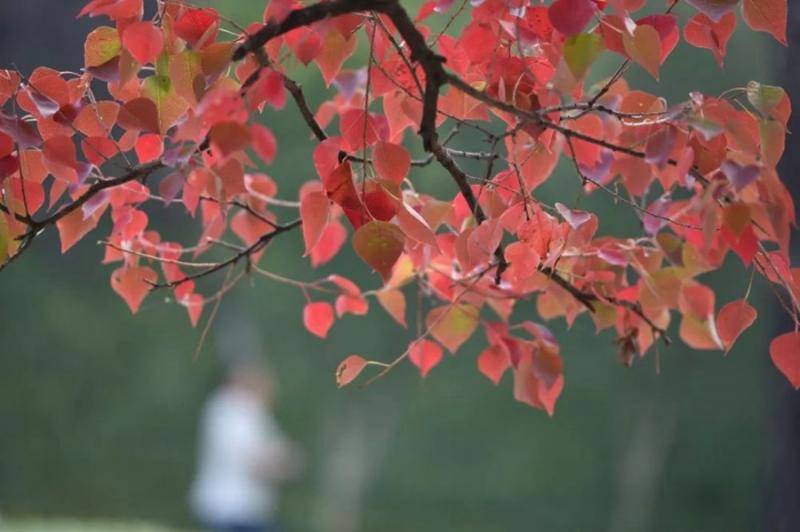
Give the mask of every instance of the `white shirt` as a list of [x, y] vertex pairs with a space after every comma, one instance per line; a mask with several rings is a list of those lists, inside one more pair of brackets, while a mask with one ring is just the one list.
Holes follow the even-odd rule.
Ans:
[[247, 522], [268, 520], [274, 516], [276, 501], [276, 493], [266, 476], [269, 465], [282, 454], [284, 439], [270, 413], [257, 398], [243, 391], [227, 387], [215, 393], [205, 406], [202, 418], [201, 436], [198, 473], [193, 484], [190, 495], [192, 507], [200, 519], [206, 522]]

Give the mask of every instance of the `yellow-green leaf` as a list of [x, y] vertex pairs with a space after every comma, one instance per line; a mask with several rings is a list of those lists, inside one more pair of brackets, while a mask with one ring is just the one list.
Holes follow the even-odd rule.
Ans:
[[402, 253], [404, 248], [405, 235], [396, 225], [382, 221], [374, 220], [360, 227], [353, 236], [353, 246], [356, 252], [365, 262], [379, 273], [386, 282], [391, 276], [392, 268]]
[[168, 130], [188, 108], [187, 102], [176, 93], [169, 78], [165, 76], [150, 76], [144, 81], [143, 88], [144, 94], [155, 103], [158, 113], [160, 132], [164, 135]]
[[426, 324], [433, 337], [448, 349], [451, 353], [455, 353], [463, 343], [467, 341], [475, 330], [479, 322], [479, 310], [475, 307], [466, 303], [440, 306], [431, 310], [426, 319]]
[[581, 79], [591, 65], [603, 51], [603, 43], [601, 35], [594, 33], [592, 34], [581, 34], [570, 37], [566, 40], [564, 47], [564, 58], [571, 71], [576, 78]]
[[89, 33], [84, 44], [85, 67], [98, 67], [106, 63], [118, 55], [121, 50], [121, 42], [118, 31], [114, 28], [105, 26], [101, 26]]

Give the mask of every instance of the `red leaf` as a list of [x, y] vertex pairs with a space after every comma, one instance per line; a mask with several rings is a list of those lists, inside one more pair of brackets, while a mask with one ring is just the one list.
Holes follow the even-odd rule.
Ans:
[[252, 135], [253, 147], [260, 158], [267, 164], [271, 164], [273, 161], [277, 152], [277, 141], [271, 130], [259, 124], [252, 124], [250, 130]]
[[325, 228], [318, 242], [310, 252], [311, 263], [313, 267], [317, 267], [330, 261], [339, 251], [347, 239], [347, 232], [342, 224], [336, 220], [332, 220]]
[[137, 157], [140, 163], [143, 164], [157, 160], [163, 153], [163, 142], [160, 135], [151, 133], [142, 135], [138, 137], [135, 147]]
[[785, 376], [796, 390], [800, 390], [800, 332], [791, 332], [779, 336], [772, 340], [770, 347], [770, 354], [774, 364]]
[[590, 22], [596, 11], [596, 5], [590, 0], [556, 0], [549, 8], [548, 13], [552, 26], [565, 36], [572, 36], [581, 33], [586, 26]]
[[700, 48], [709, 49], [712, 53], [720, 66], [722, 67], [726, 53], [728, 41], [733, 34], [736, 24], [736, 15], [733, 13], [726, 13], [719, 21], [715, 22], [706, 15], [702, 13], [698, 13], [688, 21], [684, 29], [684, 35], [686, 42]]
[[756, 311], [746, 300], [743, 299], [731, 302], [722, 307], [717, 317], [716, 322], [719, 336], [725, 347], [726, 353], [730, 350], [734, 343], [741, 334], [753, 324], [757, 316]]
[[439, 364], [443, 357], [443, 350], [437, 343], [426, 339], [417, 341], [413, 342], [409, 349], [408, 357], [411, 362], [418, 367], [422, 377], [425, 378], [432, 368]]
[[374, 148], [373, 157], [373, 162], [376, 171], [380, 178], [400, 184], [408, 173], [410, 168], [411, 157], [408, 152], [403, 146], [386, 142], [379, 141]]
[[122, 267], [113, 272], [111, 278], [111, 285], [113, 290], [123, 298], [133, 313], [137, 312], [143, 300], [152, 288], [152, 283], [155, 283], [157, 279], [157, 273], [148, 267]]
[[347, 385], [353, 381], [361, 372], [367, 364], [367, 361], [359, 355], [350, 355], [341, 362], [337, 368], [336, 373], [336, 381], [339, 388]]
[[85, 5], [78, 15], [80, 17], [86, 15], [92, 17], [105, 15], [113, 19], [131, 19], [141, 17], [143, 5], [143, 0], [92, 0]]
[[743, 13], [745, 22], [753, 29], [759, 31], [764, 31], [773, 35], [776, 40], [785, 45], [788, 45], [786, 36], [787, 28], [788, 3], [787, 0], [744, 0], [743, 5]]
[[349, 162], [344, 162], [323, 178], [323, 183], [329, 198], [342, 207], [346, 209], [361, 211], [361, 202], [353, 182], [351, 168]]
[[324, 339], [334, 322], [334, 310], [331, 304], [326, 302], [310, 302], [304, 307], [303, 316], [303, 321], [305, 326], [308, 331], [317, 336]]
[[218, 12], [212, 8], [188, 8], [177, 20], [173, 26], [176, 34], [194, 47], [212, 42], [216, 39], [220, 18]]
[[356, 151], [362, 149], [365, 145], [369, 147], [379, 139], [374, 117], [365, 113], [363, 109], [351, 109], [342, 113], [340, 120], [340, 130], [343, 138], [351, 151]]
[[722, 17], [728, 13], [730, 13], [739, 2], [739, 0], [686, 0], [688, 4], [692, 5], [703, 13], [707, 15], [714, 21], [719, 21]]
[[154, 62], [163, 49], [164, 41], [161, 30], [148, 21], [142, 21], [140, 22], [135, 22], [127, 27], [122, 34], [122, 41], [123, 45], [137, 62], [143, 65]]
[[329, 221], [330, 213], [330, 201], [324, 193], [315, 191], [304, 194], [301, 198], [300, 205], [300, 214], [302, 221], [302, 229], [305, 246], [305, 255], [308, 255], [320, 240]]
[[511, 365], [510, 357], [507, 349], [499, 345], [491, 345], [479, 354], [477, 361], [478, 369], [497, 386], [504, 373]]
[[328, 31], [323, 46], [319, 54], [316, 55], [315, 60], [322, 74], [326, 87], [330, 85], [339, 73], [344, 62], [352, 55], [356, 48], [357, 42], [357, 38], [354, 36], [345, 37], [340, 31]]

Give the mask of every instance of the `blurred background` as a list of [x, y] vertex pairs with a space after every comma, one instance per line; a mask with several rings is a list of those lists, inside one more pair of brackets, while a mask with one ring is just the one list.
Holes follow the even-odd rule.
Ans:
[[[337, 362], [352, 352], [387, 361], [402, 353], [411, 337], [374, 305], [368, 318], [345, 317], [322, 342], [301, 328], [302, 294], [293, 288], [255, 277], [227, 295], [199, 358], [192, 357], [200, 331], [190, 327], [184, 310], [151, 294], [135, 317], [109, 287], [110, 267], [101, 265], [102, 249], [91, 235], [61, 258], [55, 232], [48, 232], [25, 257], [0, 275], [0, 530], [191, 530], [195, 526], [186, 500], [196, 461], [198, 421], [204, 400], [224, 376], [224, 353], [246, 353], [264, 357], [278, 379], [276, 415], [285, 432], [307, 450], [306, 474], [283, 489], [279, 513], [288, 531], [482, 531], [515, 530], [707, 531], [798, 530], [770, 526], [800, 509], [798, 401], [772, 366], [766, 348], [770, 333], [786, 327], [763, 286], [756, 286], [754, 302], [761, 318], [725, 359], [717, 352], [695, 352], [678, 345], [660, 351], [660, 376], [653, 355], [624, 369], [608, 336], [595, 336], [591, 321], [583, 317], [568, 331], [562, 321], [551, 324], [562, 344], [567, 383], [553, 419], [513, 400], [508, 378], [495, 388], [475, 370], [475, 358], [484, 340], [479, 334], [454, 357], [449, 356], [424, 381], [409, 363], [368, 388], [337, 390], [333, 376]], [[634, 68], [631, 85], [664, 94], [674, 103], [695, 89], [714, 95], [753, 80], [800, 89], [797, 71], [787, 67], [797, 60], [797, 12], [791, 24], [796, 40], [788, 52], [767, 36], [740, 27], [729, 46], [726, 70], [720, 71], [710, 53], [680, 45], [663, 69], [660, 87]], [[82, 65], [83, 37], [98, 20], [74, 19], [84, 0], [0, 2], [0, 66], [14, 65], [27, 74], [39, 64], [74, 71]], [[267, 171], [279, 182], [282, 197], [292, 197], [301, 183], [314, 177], [308, 131], [291, 104], [279, 115], [268, 111], [262, 118], [278, 136], [279, 158]], [[348, 250], [316, 273], [301, 259], [302, 239], [291, 237], [277, 240], [263, 260], [268, 269], [308, 280], [339, 270], [368, 287], [378, 282]], [[606, 220], [601, 230], [629, 233], [638, 229], [632, 214], [613, 205], [607, 196], [597, 195], [581, 202]], [[738, 260], [731, 260], [725, 275], [711, 278], [720, 304], [743, 295], [749, 277]], [[261, 18], [264, 0], [205, 1], [242, 25]], [[580, 194], [571, 167], [562, 163], [556, 176], [536, 193], [546, 200]], [[150, 206], [155, 225], [174, 224], [188, 242], [197, 239], [200, 230], [176, 210]], [[315, 109], [327, 92], [314, 66], [293, 70]], [[800, 143], [790, 141], [784, 176], [797, 191]], [[455, 194], [433, 166], [417, 177], [439, 193]], [[619, 61], [611, 58], [603, 67], [609, 72]], [[684, 25], [689, 10], [676, 10]]]

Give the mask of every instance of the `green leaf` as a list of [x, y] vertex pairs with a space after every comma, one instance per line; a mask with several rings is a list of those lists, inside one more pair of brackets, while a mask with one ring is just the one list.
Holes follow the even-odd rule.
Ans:
[[160, 132], [164, 135], [168, 130], [186, 110], [188, 106], [187, 102], [176, 93], [172, 85], [170, 78], [165, 76], [151, 76], [146, 79], [143, 84], [144, 94], [155, 103], [158, 112]]
[[595, 60], [599, 57], [603, 50], [603, 43], [601, 35], [597, 34], [586, 34], [584, 33], [568, 38], [565, 43], [564, 48], [564, 58], [571, 71], [576, 78], [581, 79]]
[[780, 87], [761, 84], [755, 81], [748, 82], [746, 91], [748, 100], [759, 112], [765, 118], [769, 117], [777, 105], [781, 102], [785, 95], [785, 91]]

